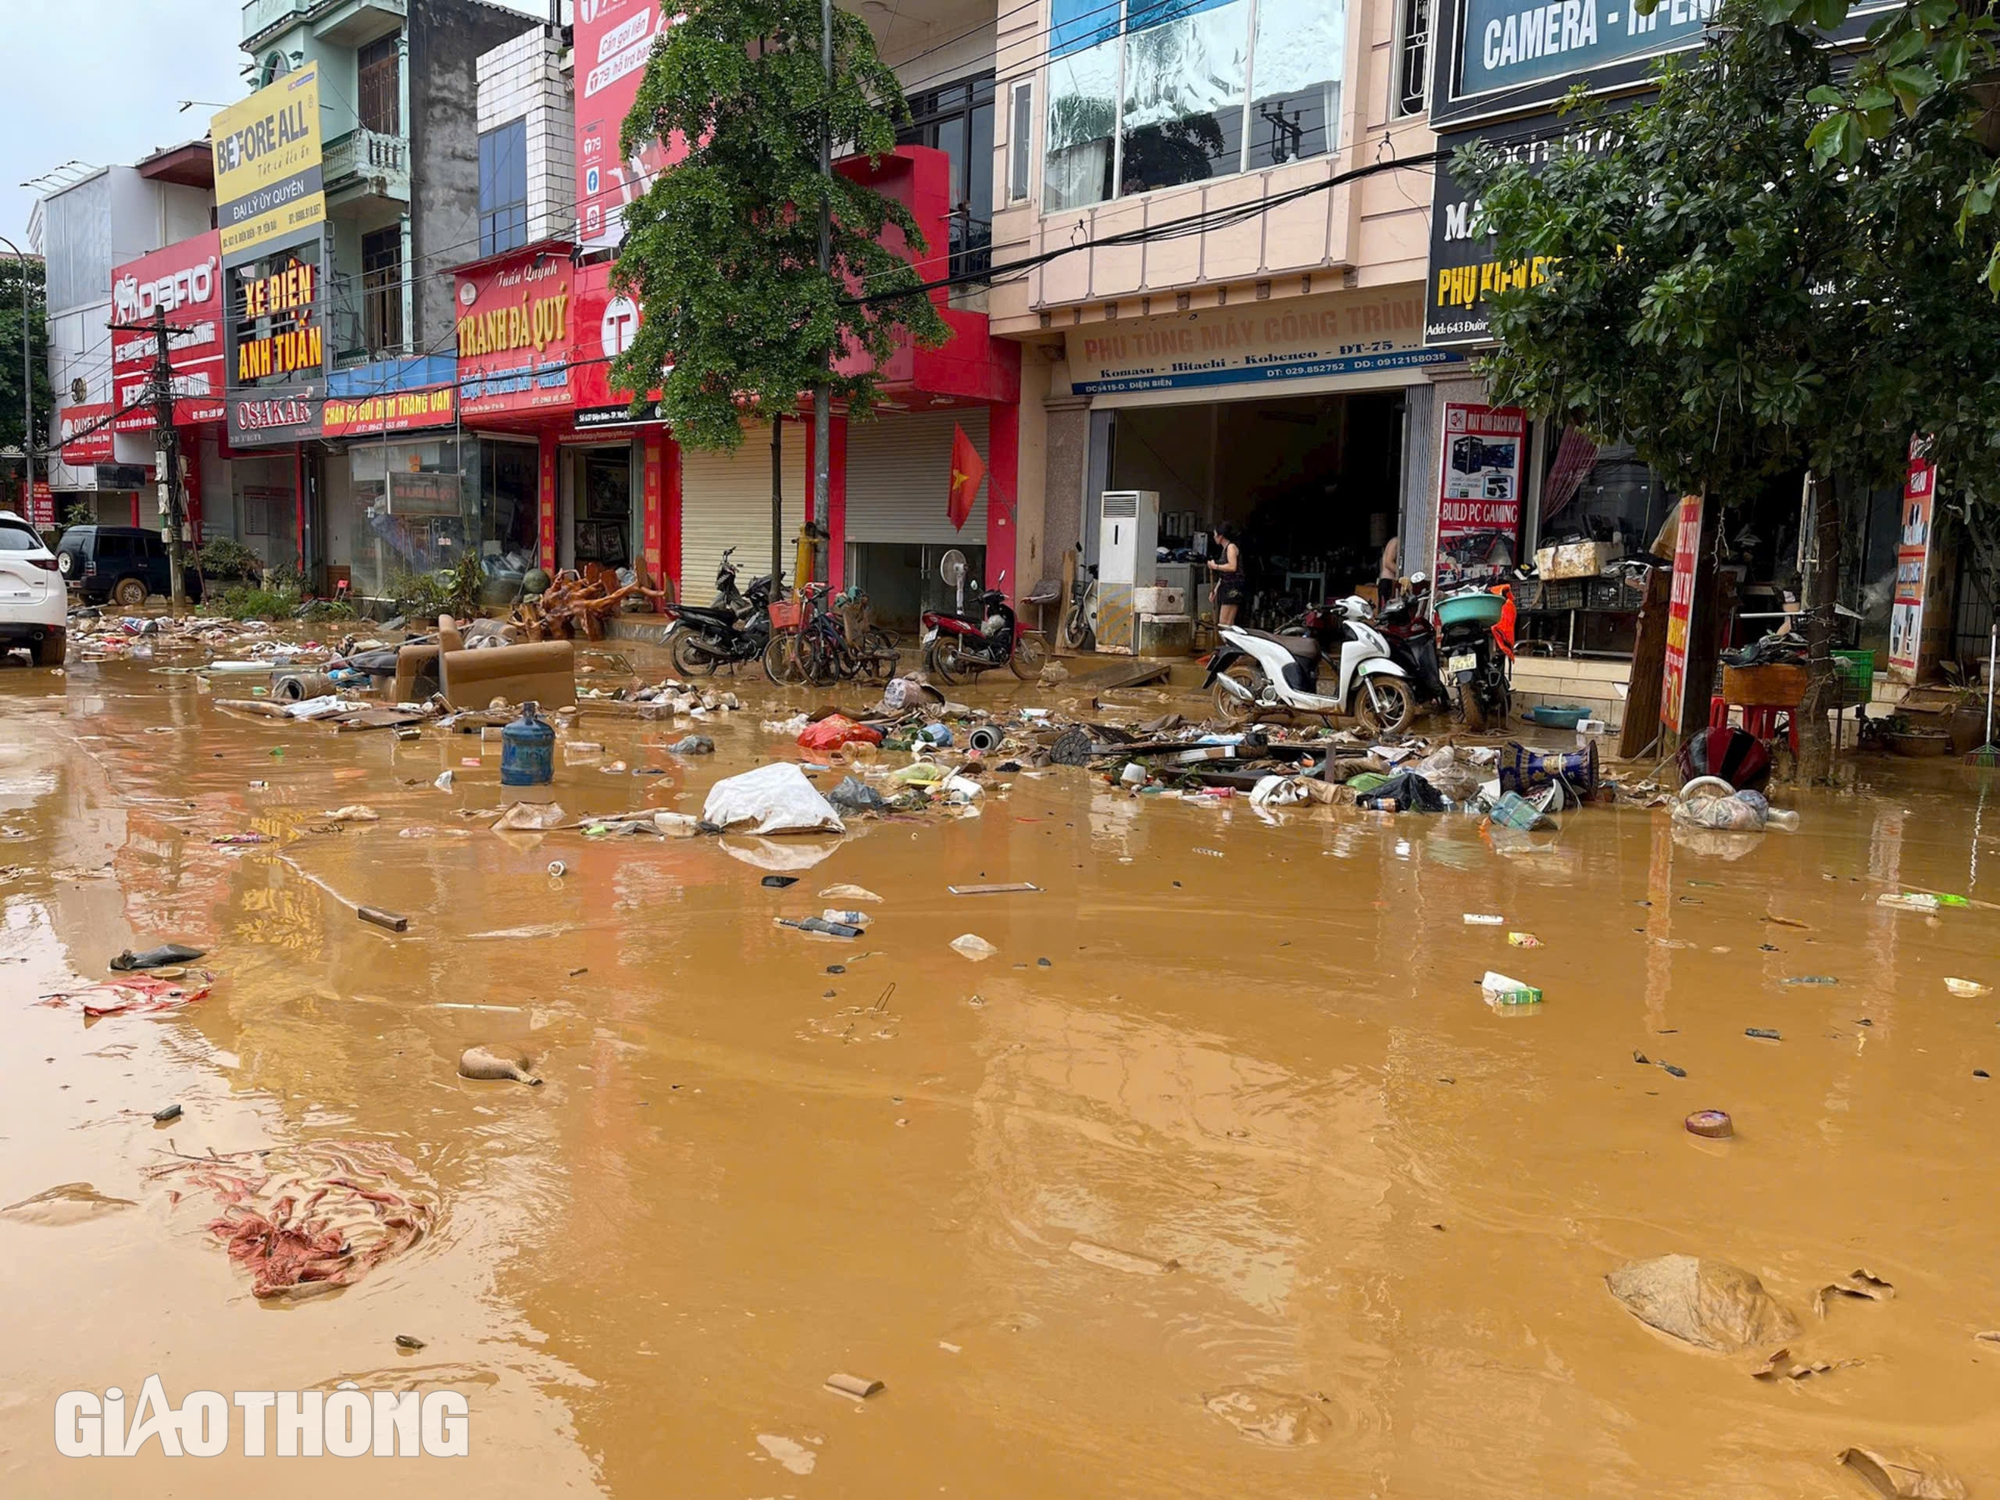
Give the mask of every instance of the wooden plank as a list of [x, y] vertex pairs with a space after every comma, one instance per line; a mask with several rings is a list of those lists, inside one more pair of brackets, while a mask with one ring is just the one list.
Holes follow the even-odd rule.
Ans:
[[1669, 569], [1654, 569], [1650, 576], [1638, 623], [1618, 753], [1624, 759], [1636, 758], [1659, 734], [1671, 574]]
[[1140, 686], [1168, 678], [1172, 664], [1166, 660], [1132, 660], [1104, 667], [1072, 677], [1065, 686], [1068, 690], [1099, 692], [1113, 689]]

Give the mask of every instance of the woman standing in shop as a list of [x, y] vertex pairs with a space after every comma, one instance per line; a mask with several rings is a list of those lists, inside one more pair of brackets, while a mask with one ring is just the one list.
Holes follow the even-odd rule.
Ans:
[[1216, 606], [1218, 625], [1224, 627], [1235, 625], [1245, 593], [1244, 567], [1240, 544], [1240, 529], [1232, 522], [1224, 522], [1214, 528], [1213, 536], [1220, 555], [1207, 561], [1206, 568], [1213, 579], [1212, 598]]

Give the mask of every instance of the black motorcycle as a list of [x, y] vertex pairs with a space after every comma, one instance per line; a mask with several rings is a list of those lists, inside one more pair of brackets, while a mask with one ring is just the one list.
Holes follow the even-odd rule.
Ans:
[[768, 575], [752, 580], [747, 592], [739, 591], [732, 547], [724, 551], [716, 576], [717, 598], [707, 607], [682, 604], [665, 607], [679, 622], [671, 637], [671, 652], [677, 670], [685, 676], [713, 674], [720, 666], [762, 661], [770, 636], [769, 602], [772, 582]]
[[1388, 642], [1391, 659], [1403, 668], [1421, 711], [1445, 711], [1453, 707], [1457, 696], [1447, 688], [1439, 670], [1437, 634], [1429, 608], [1429, 580], [1421, 573], [1411, 576], [1408, 589], [1381, 607], [1374, 625]]
[[1467, 730], [1474, 733], [1506, 728], [1510, 713], [1509, 653], [1501, 649], [1499, 635], [1510, 598], [1483, 582], [1460, 587], [1439, 600], [1438, 654], [1443, 658], [1443, 685], [1456, 696]]

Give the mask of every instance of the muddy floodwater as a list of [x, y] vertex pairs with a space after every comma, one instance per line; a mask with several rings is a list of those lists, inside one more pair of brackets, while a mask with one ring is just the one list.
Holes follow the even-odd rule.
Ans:
[[[1999, 1286], [2000, 994], [1954, 994], [1947, 977], [2000, 986], [2000, 814], [2000, 772], [1870, 759], [1850, 793], [1795, 796], [1801, 830], [1702, 844], [1641, 807], [1590, 808], [1522, 847], [1493, 848], [1472, 820], [1138, 799], [1072, 768], [1010, 777], [976, 817], [862, 822], [837, 845], [499, 834], [459, 811], [499, 806], [497, 738], [353, 733], [227, 718], [193, 685], [131, 663], [0, 674], [0, 1207], [0, 1303], [0, 1492], [10, 1496], [1244, 1496], [1866, 1496], [1832, 1455], [1850, 1445], [1932, 1454], [1976, 1495], [2000, 1492]], [[138, 1391], [151, 1374], [167, 1392], [458, 1390], [470, 1405], [465, 1459], [246, 1456], [63, 1458], [53, 1437], [62, 1392]], [[380, 1163], [425, 1213], [418, 1235], [344, 1289], [260, 1301], [218, 1234], [209, 1162], [300, 1161], [328, 1142]], [[599, 760], [558, 753], [554, 798], [574, 814], [699, 806], [710, 782], [798, 749], [761, 729], [777, 690], [745, 680], [746, 711], [709, 721], [714, 757], [668, 755], [686, 728], [586, 713], [568, 737], [603, 743]], [[1669, 1340], [1613, 1300], [1603, 1278], [1626, 1261], [1677, 1252], [1746, 1269], [1796, 1317], [1803, 1378], [1752, 1378], [1768, 1347], [1726, 1357]], [[122, 948], [205, 947], [213, 991], [167, 1011], [86, 1018], [74, 999]], [[848, 943], [773, 925], [819, 912], [836, 883], [879, 894], [865, 937]], [[458, 1055], [474, 1044], [526, 1054], [542, 1085], [461, 1079]], [[1480, 999], [1489, 967], [1544, 989], [1541, 1007], [1503, 1015]], [[1932, 916], [1876, 904], [1903, 889], [1971, 897]], [[1682, 1124], [1697, 1109], [1728, 1111], [1734, 1140], [1698, 1140]], [[1862, 1268], [1894, 1295], [1813, 1295]], [[1026, 881], [1041, 893], [954, 897], [946, 885]], [[409, 914], [401, 935], [357, 921], [349, 902]], [[863, 1402], [825, 1388], [835, 1372], [884, 1383]], [[970, 932], [999, 949], [975, 964], [948, 945]], [[332, 824], [325, 812], [357, 803], [380, 820]]]

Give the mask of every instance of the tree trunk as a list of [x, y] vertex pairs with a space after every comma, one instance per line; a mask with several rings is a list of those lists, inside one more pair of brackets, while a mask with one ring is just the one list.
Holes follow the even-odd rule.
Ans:
[[1805, 695], [1797, 710], [1799, 743], [1798, 779], [1807, 785], [1831, 782], [1834, 770], [1828, 714], [1841, 706], [1842, 688], [1831, 653], [1842, 544], [1841, 508], [1830, 485], [1820, 485], [1816, 498], [1813, 552], [1805, 603], [1809, 679]]

